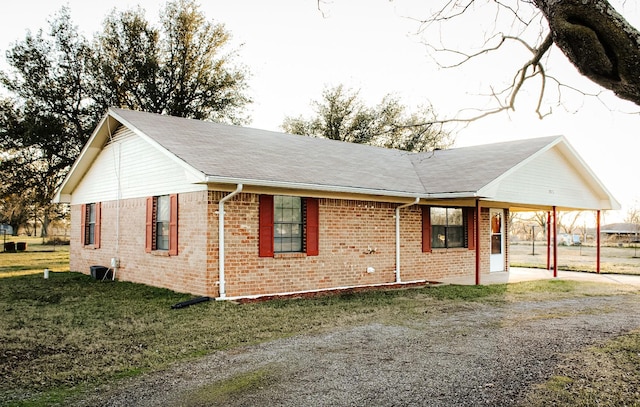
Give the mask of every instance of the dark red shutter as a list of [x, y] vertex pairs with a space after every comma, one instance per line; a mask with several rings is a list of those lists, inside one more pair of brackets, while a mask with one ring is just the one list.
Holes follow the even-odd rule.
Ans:
[[82, 203], [81, 208], [81, 218], [80, 222], [81, 230], [81, 245], [85, 245], [87, 241], [87, 229], [86, 225], [87, 217], [87, 205]]
[[150, 253], [153, 249], [153, 233], [154, 227], [153, 229], [154, 215], [154, 197], [148, 197], [146, 201], [146, 222], [145, 245], [145, 251]]
[[466, 216], [467, 239], [468, 249], [471, 250], [475, 250], [476, 243], [475, 234], [475, 208], [465, 208]]
[[430, 212], [430, 206], [422, 206], [422, 252], [432, 252], [431, 240], [431, 236], [432, 230], [431, 231]]
[[95, 210], [95, 214], [94, 237], [94, 247], [96, 248], [100, 248], [101, 240], [101, 203], [95, 203], [94, 206]]
[[259, 202], [259, 257], [274, 257], [274, 197], [270, 195], [260, 195]]
[[170, 197], [170, 211], [169, 234], [169, 255], [174, 256], [178, 255], [178, 195], [173, 193]]
[[306, 212], [306, 254], [309, 256], [317, 256], [319, 253], [319, 204], [317, 198], [305, 198]]

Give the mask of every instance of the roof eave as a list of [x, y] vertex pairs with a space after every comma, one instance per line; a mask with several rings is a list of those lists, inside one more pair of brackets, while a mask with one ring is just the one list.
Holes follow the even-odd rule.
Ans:
[[401, 198], [406, 198], [427, 197], [424, 193], [409, 192], [401, 191], [393, 191], [370, 188], [363, 188], [307, 183], [254, 179], [218, 176], [206, 176], [203, 182], [207, 184], [240, 184], [261, 187], [288, 189], [296, 189], [312, 191], [318, 191], [336, 193], [371, 195], [385, 196]]
[[52, 202], [55, 203], [69, 203], [71, 198], [71, 193], [80, 181], [97, 156], [100, 152], [106, 140], [110, 135], [110, 121], [115, 122], [116, 120], [106, 113], [102, 118], [87, 141], [62, 183], [57, 189]]
[[385, 190], [372, 188], [365, 188], [320, 184], [254, 179], [241, 178], [217, 176], [210, 176], [206, 177], [202, 183], [211, 184], [238, 184], [249, 185], [259, 187], [286, 189], [297, 189], [311, 191], [317, 191], [335, 193], [384, 196], [396, 198], [446, 199], [465, 198], [474, 198], [478, 197], [478, 193], [469, 191], [455, 192], [445, 192], [435, 193]]

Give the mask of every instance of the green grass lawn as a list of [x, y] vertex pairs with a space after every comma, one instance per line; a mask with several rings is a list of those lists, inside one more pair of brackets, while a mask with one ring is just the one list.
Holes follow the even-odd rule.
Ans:
[[[159, 369], [173, 362], [188, 360], [213, 352], [300, 334], [314, 334], [346, 326], [376, 322], [392, 324], [408, 323], [434, 306], [478, 301], [496, 304], [501, 302], [622, 293], [620, 288], [560, 280], [553, 280], [489, 286], [445, 286], [331, 295], [312, 299], [280, 300], [239, 305], [229, 302], [210, 301], [175, 311], [171, 306], [192, 297], [166, 290], [125, 282], [99, 282], [86, 275], [68, 272], [68, 249], [57, 247], [55, 251], [37, 251], [44, 248], [34, 244], [27, 253], [0, 253], [0, 390], [0, 405], [45, 406], [60, 404], [96, 384]], [[638, 335], [620, 339], [628, 355], [640, 354], [640, 340]], [[631, 359], [632, 374], [639, 377], [640, 363]], [[54, 271], [46, 281], [41, 274], [45, 266]], [[614, 343], [608, 352], [614, 354], [619, 348]], [[612, 387], [610, 382], [595, 385]], [[552, 382], [548, 388], [557, 389]]]
[[449, 286], [336, 295], [304, 300], [279, 300], [239, 305], [229, 302], [207, 302], [183, 309], [171, 309], [171, 305], [189, 299], [188, 295], [126, 282], [100, 282], [78, 273], [52, 273], [47, 281], [39, 275], [27, 275], [0, 279], [0, 342], [2, 346], [0, 357], [0, 405], [51, 405], [64, 400], [99, 382], [110, 381], [163, 367], [170, 363], [193, 358], [216, 351], [306, 333], [316, 333], [342, 326], [362, 324], [374, 321], [397, 324], [423, 314], [425, 309], [444, 302], [486, 301], [494, 303], [513, 300], [612, 293], [614, 288], [604, 289], [571, 281], [545, 281], [506, 285], [482, 286]]
[[11, 237], [10, 241], [19, 242], [27, 242], [27, 250], [23, 252], [2, 252], [0, 244], [0, 278], [21, 275], [41, 273], [47, 268], [52, 271], [60, 272], [69, 270], [69, 246], [59, 246], [43, 245], [41, 238], [18, 237], [20, 238]]

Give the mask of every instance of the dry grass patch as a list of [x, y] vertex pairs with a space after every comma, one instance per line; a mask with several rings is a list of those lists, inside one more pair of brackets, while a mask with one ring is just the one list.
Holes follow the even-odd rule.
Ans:
[[554, 375], [547, 382], [537, 386], [529, 393], [526, 400], [522, 405], [531, 406], [597, 406], [602, 407], [613, 406], [640, 406], [640, 331], [636, 331], [569, 356], [558, 366]]

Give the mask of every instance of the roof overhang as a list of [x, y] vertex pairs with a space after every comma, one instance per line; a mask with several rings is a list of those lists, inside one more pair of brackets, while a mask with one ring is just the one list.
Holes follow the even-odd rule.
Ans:
[[[568, 211], [581, 210], [617, 210], [621, 208], [620, 203], [616, 200], [586, 163], [582, 159], [576, 151], [568, 142], [564, 136], [556, 138], [556, 139], [524, 160], [516, 166], [505, 172], [478, 191], [478, 195], [486, 197], [491, 200], [509, 202], [512, 207], [525, 208], [537, 208], [532, 210], [546, 210], [554, 207], [558, 210]], [[548, 197], [541, 196], [534, 202], [524, 202], [504, 199], [499, 193], [500, 185], [513, 174], [552, 149], [557, 149], [562, 155], [568, 164], [581, 174], [585, 184], [600, 198], [589, 204], [583, 202], [577, 203], [562, 202], [550, 192]]]
[[202, 183], [205, 178], [204, 174], [174, 155], [154, 140], [143, 133], [112, 109], [110, 108], [101, 120], [80, 153], [63, 182], [56, 192], [53, 199], [53, 203], [63, 203], [70, 202], [72, 193], [80, 182], [115, 131], [121, 125], [127, 126], [130, 129], [137, 135], [162, 152], [168, 157], [183, 167], [193, 183]]

